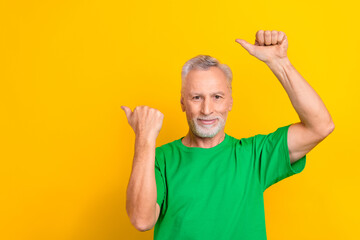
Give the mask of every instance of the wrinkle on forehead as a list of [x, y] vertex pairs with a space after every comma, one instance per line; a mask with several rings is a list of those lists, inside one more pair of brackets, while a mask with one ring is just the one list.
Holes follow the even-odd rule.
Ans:
[[231, 92], [230, 85], [227, 79], [225, 74], [222, 70], [217, 67], [212, 67], [207, 70], [191, 70], [183, 83], [182, 88], [182, 94], [185, 94], [195, 92], [200, 93], [198, 94], [212, 93], [221, 91], [226, 94]]

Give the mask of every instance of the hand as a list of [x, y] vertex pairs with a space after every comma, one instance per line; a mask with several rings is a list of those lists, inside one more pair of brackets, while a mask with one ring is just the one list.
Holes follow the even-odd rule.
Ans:
[[275, 30], [271, 31], [267, 30], [266, 31], [260, 30], [256, 32], [256, 38], [254, 46], [242, 39], [236, 39], [235, 41], [237, 42], [244, 48], [253, 56], [266, 63], [279, 59], [283, 59], [287, 58], [287, 52], [288, 44], [287, 37], [284, 32]]
[[145, 106], [139, 106], [135, 107], [134, 111], [132, 113], [131, 109], [125, 106], [120, 106], [125, 112], [128, 122], [133, 129], [137, 137], [146, 138], [144, 139], [152, 140], [156, 141], [156, 139], [161, 129], [163, 121], [164, 116], [161, 112], [156, 109]]

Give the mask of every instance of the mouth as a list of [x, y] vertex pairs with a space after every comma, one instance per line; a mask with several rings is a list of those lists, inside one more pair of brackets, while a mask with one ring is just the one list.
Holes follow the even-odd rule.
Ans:
[[209, 125], [213, 124], [218, 120], [216, 119], [208, 120], [198, 119], [199, 122], [204, 125]]

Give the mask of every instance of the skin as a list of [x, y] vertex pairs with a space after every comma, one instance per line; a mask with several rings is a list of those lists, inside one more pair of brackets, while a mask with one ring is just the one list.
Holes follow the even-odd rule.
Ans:
[[321, 98], [305, 79], [300, 74], [291, 63], [287, 55], [288, 41], [286, 34], [281, 31], [258, 30], [256, 34], [255, 44], [253, 45], [242, 39], [234, 40], [238, 43], [253, 56], [262, 61], [268, 66], [278, 79], [289, 97], [291, 102], [301, 121], [293, 124], [289, 127], [287, 139], [289, 152], [290, 162], [294, 163], [306, 154], [328, 136], [334, 130], [335, 126], [333, 121]]
[[[187, 120], [189, 124], [189, 130], [186, 136], [182, 139], [182, 143], [186, 146], [191, 147], [210, 148], [215, 146], [224, 140], [225, 135], [224, 130], [226, 120], [229, 112], [232, 108], [233, 100], [229, 84], [223, 71], [217, 67], [211, 67], [207, 70], [191, 70], [188, 74], [183, 85], [181, 100], [180, 100], [182, 111], [186, 113]], [[218, 128], [217, 134], [212, 137], [203, 137], [196, 133], [195, 129], [195, 123], [204, 132], [209, 132], [213, 129]], [[203, 124], [199, 119], [213, 119], [218, 118], [211, 128], [210, 130], [206, 128], [211, 126]], [[223, 123], [221, 125], [221, 118]]]
[[160, 131], [163, 121], [164, 116], [159, 110], [145, 106], [137, 106], [132, 112], [130, 108], [122, 106], [127, 118], [129, 125], [133, 128], [135, 135], [135, 150], [131, 174], [127, 188], [126, 199], [126, 210], [132, 224], [138, 231], [146, 231], [152, 229], [158, 218], [160, 212], [160, 208], [156, 201], [157, 199], [157, 192], [154, 169], [155, 163], [155, 157], [156, 139]]
[[[251, 44], [242, 39], [235, 39], [239, 44], [253, 56], [267, 64], [284, 88], [301, 121], [290, 126], [287, 136], [290, 162], [294, 163], [306, 154], [330, 134], [334, 129], [334, 124], [330, 115], [320, 97], [293, 66], [287, 56], [288, 41], [285, 33], [278, 31], [268, 31], [259, 30], [256, 34], [255, 45]], [[157, 196], [154, 170], [156, 139], [160, 131], [164, 116], [161, 112], [156, 109], [145, 106], [136, 107], [133, 112], [127, 106], [122, 106], [127, 118], [128, 122], [136, 134], [135, 151], [132, 171], [127, 190], [127, 198], [126, 209], [132, 224], [140, 231], [147, 231], [153, 228], [157, 221], [160, 213], [160, 208], [156, 201]], [[182, 143], [186, 146], [193, 147], [211, 148], [223, 141], [225, 135], [224, 128], [228, 113], [232, 107], [232, 96], [224, 73], [218, 67], [212, 67], [208, 70], [191, 70], [185, 80], [181, 102], [182, 111], [185, 112], [189, 125], [189, 132], [183, 139]], [[202, 137], [196, 134], [196, 124], [192, 123], [200, 118], [215, 118], [219, 118], [214, 126], [219, 126], [219, 119], [223, 119], [224, 123], [212, 137]], [[224, 97], [219, 100], [213, 93], [222, 90]], [[207, 132], [206, 128], [201, 128], [202, 124], [198, 122], [203, 134]], [[198, 92], [197, 99], [193, 98], [192, 92]]]

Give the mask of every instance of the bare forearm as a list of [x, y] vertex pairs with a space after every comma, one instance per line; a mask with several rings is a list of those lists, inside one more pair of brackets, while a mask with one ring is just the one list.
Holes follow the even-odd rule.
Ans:
[[290, 62], [288, 58], [284, 58], [286, 59], [272, 61], [267, 63], [269, 67], [279, 80], [282, 85], [287, 93], [295, 110], [296, 110], [302, 123], [309, 128], [320, 134], [326, 134], [330, 131], [333, 126], [333, 122], [331, 117], [323, 102], [320, 97], [315, 91], [300, 74]]
[[147, 139], [137, 137], [135, 141], [135, 151], [131, 175], [127, 190], [127, 194], [126, 209], [133, 225], [142, 229], [147, 228], [155, 218], [155, 211], [157, 194], [155, 176], [154, 168], [155, 164], [155, 148], [156, 142], [147, 140]]

